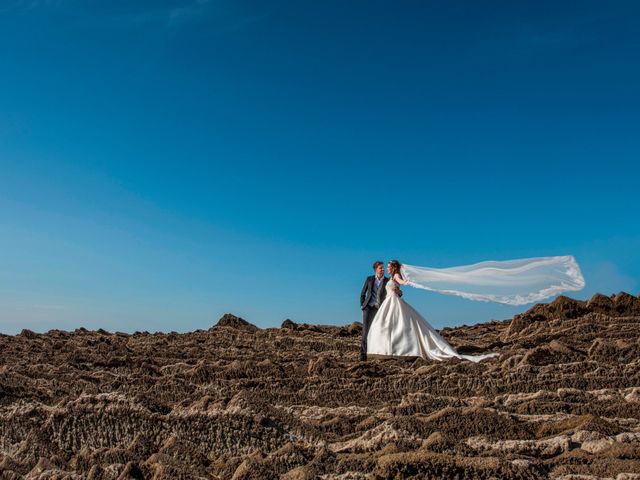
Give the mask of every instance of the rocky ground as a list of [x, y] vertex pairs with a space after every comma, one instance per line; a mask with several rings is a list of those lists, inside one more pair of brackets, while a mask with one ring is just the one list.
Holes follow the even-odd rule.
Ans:
[[360, 324], [338, 327], [299, 325], [287, 320], [281, 328], [261, 329], [228, 314], [213, 328], [189, 333], [114, 333], [81, 329], [71, 332], [52, 330], [42, 335], [26, 330], [15, 336], [0, 335], [0, 479], [125, 479], [232, 478], [236, 479], [485, 478], [640, 478], [640, 298], [623, 293], [610, 297], [598, 295], [586, 303], [561, 297], [549, 304], [538, 305], [511, 320], [443, 330], [442, 334], [463, 353], [498, 351], [501, 357], [476, 364], [457, 360], [440, 363], [412, 358], [380, 358], [361, 363], [357, 360]]

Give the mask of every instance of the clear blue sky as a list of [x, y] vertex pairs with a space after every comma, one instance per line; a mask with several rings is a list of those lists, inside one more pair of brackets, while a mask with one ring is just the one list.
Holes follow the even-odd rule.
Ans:
[[[360, 319], [358, 292], [373, 260], [396, 258], [409, 264], [442, 267], [495, 259], [574, 254], [582, 267], [588, 287], [576, 297], [640, 290], [639, 160], [640, 156], [640, 4], [636, 2], [434, 2], [337, 1], [319, 2], [174, 1], [0, 0], [0, 332], [84, 327], [126, 331], [187, 331], [211, 326], [225, 312], [234, 312], [261, 326], [278, 326], [286, 317], [298, 322], [343, 324]], [[437, 327], [508, 318], [522, 310], [412, 290], [404, 296]]]

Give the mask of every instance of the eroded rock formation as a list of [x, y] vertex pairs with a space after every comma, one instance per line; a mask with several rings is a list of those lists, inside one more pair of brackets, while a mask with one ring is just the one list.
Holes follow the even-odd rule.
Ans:
[[138, 332], [133, 335], [81, 329], [70, 332], [54, 330], [41, 334], [26, 330], [15, 336], [0, 335], [0, 479], [123, 479], [232, 478], [236, 479], [475, 478], [570, 478], [577, 475], [624, 479], [640, 471], [640, 298], [623, 293], [610, 297], [596, 295], [587, 303], [562, 297], [506, 321], [443, 329], [442, 334], [461, 351], [471, 353], [498, 351], [501, 357], [476, 364], [455, 360], [441, 363], [413, 358], [380, 358], [358, 363], [359, 323], [340, 327], [299, 324], [289, 320], [279, 328], [260, 329], [239, 317], [226, 314], [214, 328], [184, 334]]

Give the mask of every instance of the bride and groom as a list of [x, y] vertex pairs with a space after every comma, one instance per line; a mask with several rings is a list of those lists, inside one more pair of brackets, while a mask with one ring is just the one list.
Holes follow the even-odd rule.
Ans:
[[582, 289], [586, 283], [573, 256], [555, 256], [503, 261], [488, 261], [466, 266], [443, 268], [418, 267], [400, 264], [397, 260], [390, 261], [387, 266], [389, 277], [384, 276], [384, 265], [380, 260], [373, 263], [374, 275], [367, 277], [361, 292], [360, 302], [363, 315], [363, 326], [359, 360], [365, 361], [368, 354], [391, 356], [417, 356], [440, 361], [454, 357], [477, 362], [487, 358], [496, 357], [499, 353], [490, 353], [482, 355], [468, 355], [460, 354], [440, 336], [427, 320], [402, 298], [400, 287], [405, 285], [445, 294], [461, 296], [466, 299], [495, 302], [510, 305], [521, 305], [543, 299], [564, 291]]

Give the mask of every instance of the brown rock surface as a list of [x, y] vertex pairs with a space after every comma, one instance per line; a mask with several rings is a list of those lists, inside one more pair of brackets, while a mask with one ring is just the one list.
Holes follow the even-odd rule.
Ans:
[[260, 329], [244, 320], [227, 313], [214, 328], [188, 333], [114, 333], [78, 329], [73, 332], [54, 330], [41, 334], [26, 330], [15, 336], [0, 335], [0, 479], [122, 479], [233, 478], [237, 479], [484, 478], [632, 478], [640, 469], [640, 298], [623, 293], [610, 297], [598, 295], [586, 302], [560, 297], [549, 304], [538, 305], [509, 321], [443, 329], [442, 333], [457, 349], [470, 353], [496, 351], [501, 356], [478, 364], [455, 360], [441, 363], [413, 358], [375, 358], [365, 363], [358, 362], [360, 324], [339, 327], [298, 324], [288, 320], [281, 328]]
[[216, 325], [210, 330], [221, 327], [229, 327], [235, 329], [250, 331], [254, 331], [258, 330], [258, 327], [245, 320], [230, 313], [225, 313], [220, 319]]

